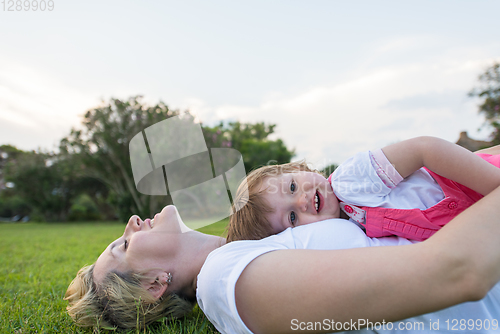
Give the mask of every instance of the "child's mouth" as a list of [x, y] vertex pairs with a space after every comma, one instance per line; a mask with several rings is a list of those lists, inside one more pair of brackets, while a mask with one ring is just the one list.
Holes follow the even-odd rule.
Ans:
[[316, 191], [315, 196], [315, 208], [317, 213], [319, 213], [320, 203], [320, 197], [318, 193], [318, 191]]

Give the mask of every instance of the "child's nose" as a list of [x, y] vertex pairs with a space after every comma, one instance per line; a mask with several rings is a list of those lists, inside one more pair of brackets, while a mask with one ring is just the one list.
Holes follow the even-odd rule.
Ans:
[[299, 210], [304, 212], [307, 211], [307, 197], [305, 193], [302, 193], [297, 199], [297, 205], [299, 209]]

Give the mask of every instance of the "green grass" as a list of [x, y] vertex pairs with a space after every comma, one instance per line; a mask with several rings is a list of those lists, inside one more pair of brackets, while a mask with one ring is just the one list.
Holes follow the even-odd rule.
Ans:
[[[111, 333], [110, 331], [85, 329], [75, 326], [65, 311], [67, 303], [63, 298], [68, 285], [82, 266], [93, 263], [106, 246], [122, 234], [125, 225], [121, 223], [77, 223], [55, 224], [22, 223], [16, 224], [5, 223], [0, 225], [0, 333]], [[193, 312], [181, 320], [165, 320], [157, 323], [139, 333], [218, 333], [196, 306]], [[227, 221], [222, 221], [200, 229], [202, 232], [221, 236]]]

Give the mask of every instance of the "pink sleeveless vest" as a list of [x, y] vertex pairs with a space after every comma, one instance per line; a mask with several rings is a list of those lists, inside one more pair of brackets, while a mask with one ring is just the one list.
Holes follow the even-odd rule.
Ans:
[[[484, 196], [460, 184], [443, 177], [427, 169], [426, 170], [438, 183], [444, 194], [445, 198], [431, 207], [425, 210], [415, 209], [398, 209], [374, 207], [361, 207], [366, 213], [364, 221], [359, 224], [365, 227], [367, 236], [372, 237], [382, 237], [395, 235], [414, 240], [422, 241], [430, 237], [444, 225], [450, 221], [456, 216]], [[500, 166], [500, 155], [493, 156], [485, 154], [479, 154], [477, 155], [498, 167]], [[346, 204], [344, 208], [348, 211], [352, 211], [352, 205]]]
[[468, 188], [426, 169], [430, 174], [438, 183], [444, 192], [445, 198], [431, 207], [425, 210], [415, 209], [401, 209], [362, 207], [366, 214], [364, 222], [362, 224], [366, 230], [366, 234], [370, 237], [379, 237], [395, 235], [414, 240], [422, 241], [428, 238], [456, 216], [484, 196]]

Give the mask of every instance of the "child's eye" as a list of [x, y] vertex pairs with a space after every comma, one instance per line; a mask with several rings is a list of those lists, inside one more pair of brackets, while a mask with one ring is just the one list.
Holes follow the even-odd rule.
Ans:
[[124, 245], [124, 246], [125, 251], [128, 247], [128, 243], [129, 244], [127, 240], [125, 238]]
[[295, 190], [296, 186], [294, 181], [292, 180], [291, 184], [290, 185], [290, 191], [293, 193]]
[[290, 216], [290, 221], [293, 226], [295, 225], [296, 217], [295, 212], [291, 211]]

